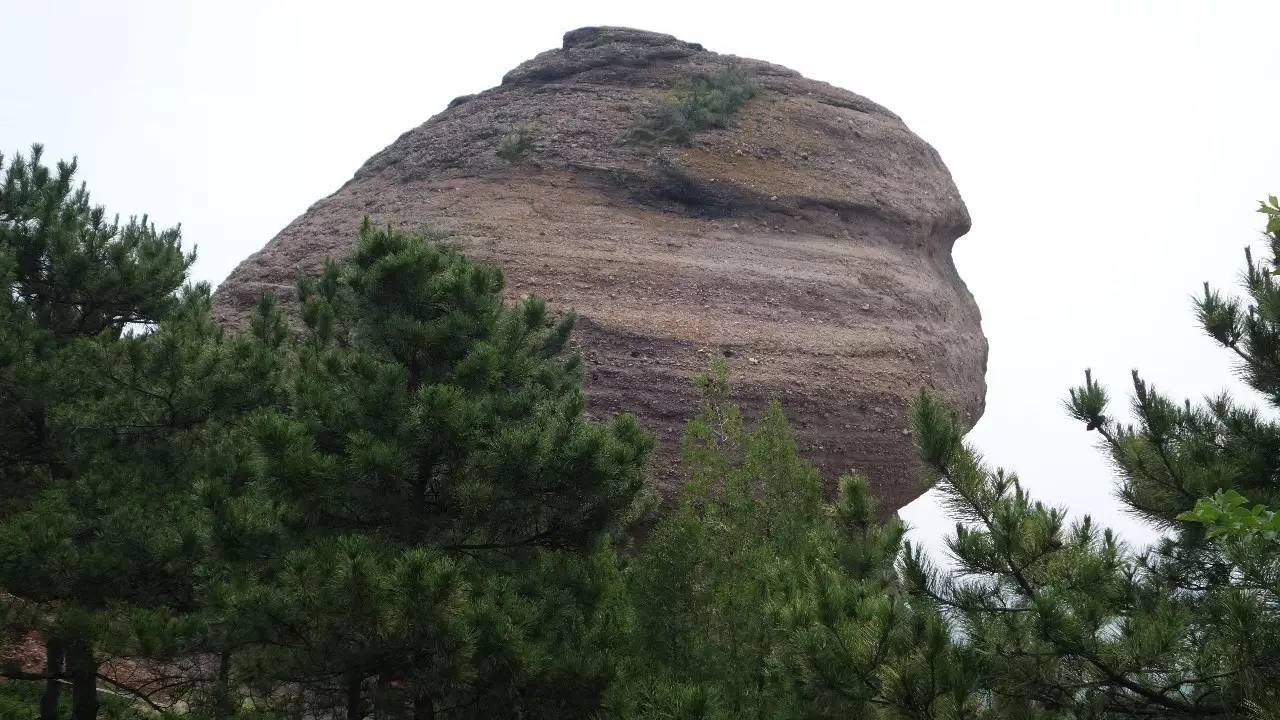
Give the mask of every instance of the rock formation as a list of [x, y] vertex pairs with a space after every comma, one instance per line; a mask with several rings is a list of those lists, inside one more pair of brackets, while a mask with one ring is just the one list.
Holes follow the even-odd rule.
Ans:
[[[342, 188], [310, 208], [234, 271], [215, 294], [220, 320], [237, 326], [262, 292], [291, 297], [296, 277], [347, 251], [364, 216], [402, 229], [433, 228], [451, 231], [469, 254], [504, 268], [510, 298], [533, 293], [580, 314], [576, 338], [585, 357], [593, 413], [634, 412], [660, 439], [655, 478], [668, 491], [680, 479], [673, 465], [683, 422], [697, 406], [690, 380], [715, 354], [729, 359], [738, 398], [749, 415], [777, 396], [797, 429], [803, 452], [831, 478], [852, 468], [868, 474], [885, 511], [895, 510], [922, 493], [905, 416], [905, 404], [924, 386], [942, 392], [974, 422], [983, 410], [986, 350], [978, 309], [951, 262], [952, 244], [971, 227], [967, 211], [939, 155], [892, 113], [867, 99], [769, 63], [717, 54], [669, 35], [603, 26], [568, 32], [561, 49], [546, 51], [509, 72], [498, 87], [452, 101], [448, 108], [368, 160]], [[683, 145], [658, 145], [635, 140], [633, 129], [687, 87], [730, 67], [757, 89], [726, 127], [704, 129]], [[515, 132], [525, 145], [499, 153]]]

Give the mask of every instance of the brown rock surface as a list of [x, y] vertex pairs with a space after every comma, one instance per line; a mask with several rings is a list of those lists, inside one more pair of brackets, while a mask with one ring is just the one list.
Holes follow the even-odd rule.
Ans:
[[[987, 347], [976, 304], [952, 265], [951, 246], [971, 226], [967, 210], [937, 152], [909, 130], [896, 115], [862, 97], [769, 63], [717, 54], [666, 35], [621, 28], [585, 28], [565, 34], [563, 48], [544, 52], [508, 73], [499, 87], [462, 98], [373, 157], [340, 190], [315, 204], [233, 272], [216, 293], [217, 310], [224, 323], [239, 324], [262, 292], [291, 296], [296, 277], [349, 250], [363, 216], [404, 229], [431, 227], [453, 231], [470, 255], [502, 266], [511, 298], [532, 292], [581, 315], [576, 335], [587, 361], [592, 409], [599, 414], [634, 411], [661, 439], [658, 483], [668, 490], [678, 477], [671, 465], [682, 423], [695, 406], [690, 380], [715, 354], [729, 357], [738, 396], [750, 415], [772, 397], [781, 399], [805, 451], [831, 478], [851, 468], [868, 474], [886, 511], [897, 509], [923, 492], [906, 428], [905, 403], [922, 387], [937, 388], [973, 419], [982, 414]], [[675, 90], [731, 65], [752, 78], [758, 89], [727, 128], [702, 131], [689, 146], [655, 148], [625, 141], [629, 130]], [[496, 155], [501, 140], [516, 127], [527, 126], [535, 142], [527, 157], [512, 164]]]

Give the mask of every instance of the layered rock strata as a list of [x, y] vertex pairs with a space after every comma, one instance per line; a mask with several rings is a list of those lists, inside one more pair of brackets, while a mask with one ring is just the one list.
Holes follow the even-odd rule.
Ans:
[[[450, 231], [470, 255], [502, 267], [512, 299], [530, 292], [581, 315], [575, 338], [586, 360], [593, 413], [634, 412], [661, 440], [654, 477], [665, 491], [680, 483], [674, 463], [682, 424], [697, 406], [690, 379], [717, 355], [732, 366], [736, 396], [750, 415], [778, 397], [796, 428], [803, 452], [831, 478], [850, 469], [868, 474], [884, 511], [894, 511], [923, 492], [907, 427], [906, 404], [923, 386], [944, 394], [973, 422], [982, 413], [987, 346], [977, 306], [952, 264], [952, 244], [971, 227], [968, 212], [940, 156], [891, 112], [863, 97], [766, 62], [718, 54], [667, 35], [606, 26], [569, 31], [561, 48], [544, 52], [509, 72], [498, 87], [460, 99], [368, 160], [348, 183], [314, 205], [233, 271], [216, 293], [217, 313], [226, 324], [240, 324], [262, 292], [291, 297], [297, 275], [316, 272], [324, 260], [348, 252], [363, 217], [403, 229], [432, 228]], [[724, 127], [701, 130], [685, 145], [658, 145], [638, 141], [633, 130], [699, 81], [731, 68], [757, 90]], [[524, 145], [499, 153], [514, 137]]]

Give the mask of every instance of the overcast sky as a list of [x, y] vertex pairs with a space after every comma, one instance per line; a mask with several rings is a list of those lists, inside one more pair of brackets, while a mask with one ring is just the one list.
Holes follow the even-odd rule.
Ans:
[[[973, 230], [956, 245], [956, 262], [981, 308], [990, 345], [987, 412], [969, 438], [993, 462], [1016, 470], [1038, 497], [1098, 517], [1140, 543], [1151, 535], [1124, 515], [1112, 495], [1114, 479], [1084, 430], [1065, 418], [1060, 401], [1087, 365], [1123, 399], [1132, 367], [1173, 395], [1197, 397], [1236, 385], [1228, 358], [1198, 333], [1188, 300], [1204, 281], [1233, 285], [1245, 246], [1260, 239], [1256, 200], [1280, 189], [1280, 65], [1273, 32], [1280, 24], [1280, 2], [1008, 2], [631, 2], [309, 2], [221, 1], [216, 3], [0, 0], [0, 148], [6, 155], [39, 141], [52, 159], [76, 155], [96, 201], [125, 215], [146, 212], [161, 226], [181, 222], [186, 242], [200, 248], [195, 277], [215, 284], [311, 203], [336, 189], [369, 156], [442, 109], [451, 98], [491, 87], [514, 65], [559, 43], [566, 29], [610, 23], [666, 32], [716, 51], [768, 60], [859, 93], [890, 108], [942, 153], [973, 216]], [[922, 539], [936, 541], [950, 526], [929, 495], [903, 511]]]

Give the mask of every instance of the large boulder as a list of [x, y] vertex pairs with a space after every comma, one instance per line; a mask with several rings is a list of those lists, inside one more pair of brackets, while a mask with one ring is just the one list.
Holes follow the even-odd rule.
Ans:
[[[674, 466], [682, 423], [696, 408], [691, 379], [717, 355], [731, 364], [736, 394], [749, 415], [778, 397], [798, 431], [803, 451], [831, 477], [852, 469], [868, 474], [885, 511], [897, 509], [922, 493], [904, 409], [920, 388], [931, 388], [951, 399], [972, 422], [983, 412], [986, 347], [977, 306], [952, 264], [951, 246], [971, 226], [968, 213], [941, 158], [893, 113], [858, 95], [765, 62], [718, 54], [663, 34], [600, 26], [568, 32], [561, 49], [546, 51], [509, 72], [498, 87], [460, 99], [368, 160], [340, 190], [315, 204], [232, 272], [216, 293], [217, 313], [229, 325], [241, 324], [257, 298], [266, 291], [291, 298], [296, 278], [349, 251], [363, 217], [406, 230], [429, 228], [451, 231], [469, 254], [503, 268], [510, 298], [533, 293], [580, 314], [576, 337], [587, 362], [591, 409], [599, 415], [633, 411], [661, 440], [654, 478], [667, 491], [680, 481]], [[683, 145], [643, 141], [636, 129], [698, 81], [730, 69], [757, 89], [725, 127], [704, 129]]]

